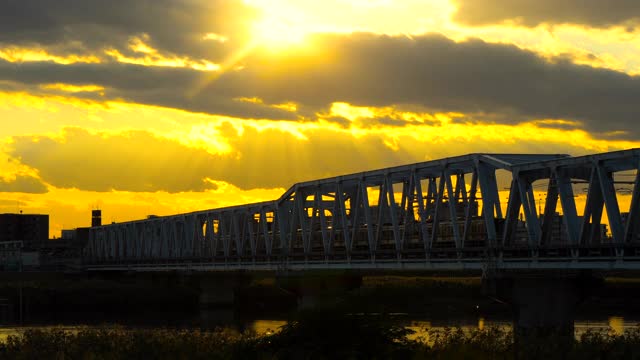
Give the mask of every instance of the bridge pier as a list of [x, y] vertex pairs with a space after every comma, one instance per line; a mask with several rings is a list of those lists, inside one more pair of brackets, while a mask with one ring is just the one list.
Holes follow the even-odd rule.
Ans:
[[200, 325], [205, 328], [214, 328], [218, 326], [227, 326], [235, 324], [236, 318], [236, 303], [239, 291], [250, 282], [249, 276], [241, 273], [210, 273], [200, 275], [198, 280], [200, 291], [198, 298], [200, 321]]
[[298, 310], [307, 310], [315, 308], [322, 305], [335, 305], [345, 293], [351, 290], [358, 288], [362, 282], [362, 276], [355, 274], [345, 274], [347, 273], [325, 275], [319, 274], [297, 273], [288, 273], [277, 277], [277, 285], [281, 288], [296, 295], [297, 300]]
[[249, 277], [242, 274], [230, 273], [224, 274], [202, 275], [199, 280], [200, 292], [198, 301], [201, 308], [233, 308], [236, 300], [236, 294], [240, 288], [246, 285], [249, 281]]
[[216, 307], [233, 307], [235, 300], [235, 285], [232, 280], [216, 279], [215, 281], [207, 280], [201, 282], [200, 287], [199, 303], [201, 308]]
[[564, 274], [542, 272], [520, 273], [498, 274], [493, 278], [483, 280], [483, 286], [488, 295], [512, 306], [514, 340], [520, 352], [528, 356], [536, 358], [545, 355], [537, 353], [538, 345], [546, 344], [547, 350], [550, 340], [556, 347], [556, 351], [568, 350], [574, 340], [574, 324], [577, 306], [587, 297], [598, 284], [597, 280], [589, 273], [570, 273]]

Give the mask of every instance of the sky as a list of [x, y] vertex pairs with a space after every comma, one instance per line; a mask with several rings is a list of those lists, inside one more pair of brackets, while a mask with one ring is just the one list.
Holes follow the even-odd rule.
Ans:
[[578, 155], [640, 147], [640, 3], [636, 0], [353, 0], [54, 0], [3, 0], [0, 9], [0, 212], [49, 213], [51, 237], [60, 236], [60, 230], [90, 225], [90, 209], [103, 209], [103, 222], [114, 222], [276, 199], [295, 182], [476, 152], [564, 153]]

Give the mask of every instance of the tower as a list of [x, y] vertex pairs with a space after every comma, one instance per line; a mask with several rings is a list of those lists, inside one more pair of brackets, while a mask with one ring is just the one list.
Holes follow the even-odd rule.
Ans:
[[92, 210], [92, 217], [91, 226], [94, 227], [100, 226], [102, 225], [101, 216], [101, 210]]

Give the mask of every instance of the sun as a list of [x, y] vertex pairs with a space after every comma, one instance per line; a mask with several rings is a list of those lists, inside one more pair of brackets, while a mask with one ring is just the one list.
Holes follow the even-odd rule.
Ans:
[[254, 5], [258, 6], [261, 14], [252, 27], [252, 35], [255, 45], [261, 47], [274, 51], [280, 51], [303, 45], [308, 34], [312, 32], [304, 13], [287, 6], [274, 6], [277, 2], [270, 3], [271, 6], [263, 6], [264, 4], [259, 4], [254, 1]]
[[266, 18], [254, 25], [254, 40], [257, 44], [257, 45], [265, 47], [271, 50], [284, 50], [293, 47], [302, 45], [308, 32], [303, 30], [301, 27], [296, 24], [289, 22], [285, 19]]

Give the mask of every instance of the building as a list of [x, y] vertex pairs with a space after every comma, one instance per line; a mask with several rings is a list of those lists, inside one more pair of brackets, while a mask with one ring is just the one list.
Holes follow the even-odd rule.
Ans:
[[[81, 227], [73, 229], [63, 229], [61, 233], [61, 240], [60, 244], [62, 247], [71, 248], [77, 249], [82, 248], [86, 245], [89, 239], [89, 227]], [[92, 210], [91, 215], [91, 227], [97, 227], [102, 226], [102, 214], [101, 210]]]
[[91, 226], [94, 227], [102, 226], [102, 214], [101, 210], [92, 210], [92, 217]]
[[69, 230], [62, 230], [61, 236], [61, 240], [63, 240], [66, 246], [72, 248], [80, 248], [85, 247], [87, 243], [89, 238], [89, 229], [91, 229], [87, 227], [78, 228]]
[[15, 241], [22, 241], [25, 249], [36, 249], [47, 243], [49, 236], [49, 215], [27, 214], [0, 214], [0, 242]]

